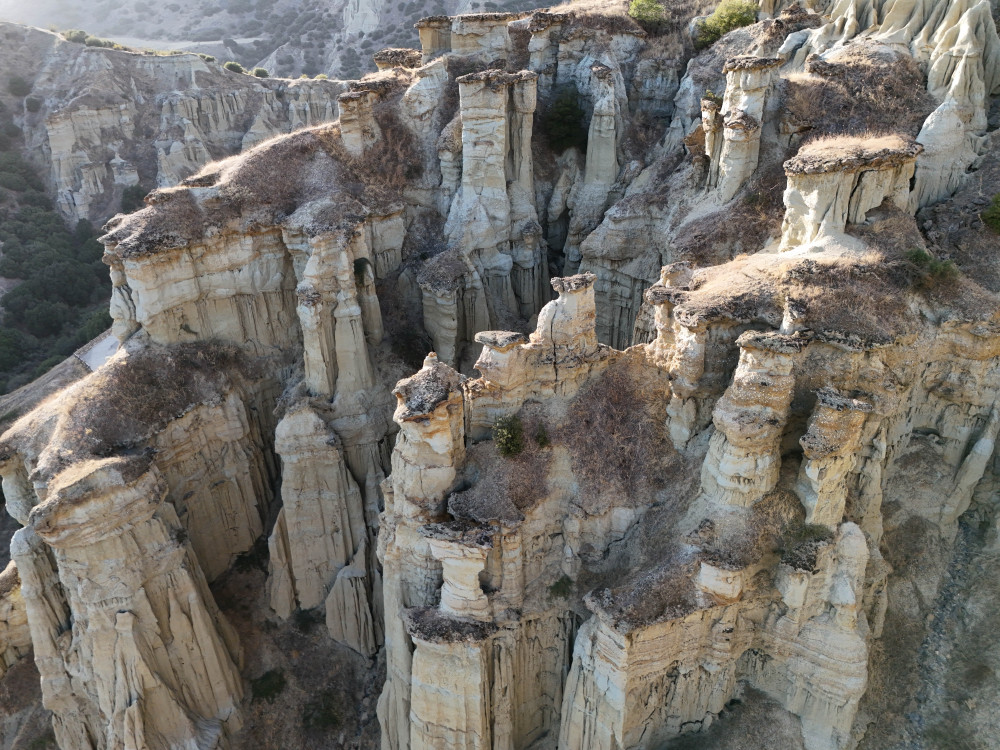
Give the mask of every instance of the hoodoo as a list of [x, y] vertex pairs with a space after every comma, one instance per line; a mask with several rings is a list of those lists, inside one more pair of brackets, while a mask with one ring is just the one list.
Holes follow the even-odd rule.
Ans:
[[[1000, 650], [989, 636], [998, 612], [1000, 325], [1000, 117], [1000, 51], [996, 4], [971, 0], [693, 0], [683, 3], [574, 3], [534, 13], [509, 3], [488, 13], [428, 16], [415, 25], [421, 49], [372, 49], [378, 70], [354, 81], [241, 80], [227, 85], [209, 62], [189, 54], [143, 61], [141, 77], [110, 50], [71, 49], [53, 34], [17, 27], [17, 39], [49, 50], [38, 111], [18, 110], [25, 137], [51, 160], [50, 193], [67, 219], [102, 218], [127, 185], [156, 186], [138, 210], [109, 219], [101, 238], [112, 284], [113, 346], [57, 389], [44, 383], [0, 399], [0, 476], [13, 532], [0, 584], [0, 750], [57, 745], [64, 750], [311, 748], [406, 750], [583, 750], [985, 748], [999, 744]], [[73, 87], [59, 83], [57, 64], [73, 67]], [[106, 100], [67, 93], [105, 85]]]

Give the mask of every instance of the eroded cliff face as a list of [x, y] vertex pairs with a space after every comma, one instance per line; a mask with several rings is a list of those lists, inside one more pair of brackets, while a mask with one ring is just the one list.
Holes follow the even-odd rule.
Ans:
[[[924, 638], [955, 639], [944, 614], [969, 575], [949, 568], [953, 554], [987, 561], [995, 522], [1000, 342], [991, 231], [969, 215], [978, 190], [1000, 191], [989, 113], [999, 45], [987, 3], [762, 4], [760, 23], [734, 32], [695, 58], [685, 28], [652, 38], [626, 18], [565, 11], [424, 18], [421, 55], [386, 51], [378, 72], [338, 92], [339, 119], [260, 144], [147, 196], [145, 209], [109, 221], [103, 240], [114, 286], [111, 308], [120, 349], [108, 363], [18, 420], [0, 441], [0, 472], [9, 512], [21, 523], [0, 588], [0, 665], [11, 669], [32, 649], [62, 748], [244, 747], [315, 741], [316, 712], [260, 723], [259, 675], [270, 665], [337, 663], [367, 674], [364, 698], [339, 706], [348, 728], [321, 741], [343, 747], [630, 749], [732, 744], [763, 723], [743, 747], [874, 748], [933, 738], [908, 701], [937, 721], [948, 712], [919, 678], [960, 672], [964, 664], [920, 655]], [[578, 145], [553, 145], [555, 103], [570, 96], [582, 114]], [[324, 620], [303, 654], [290, 632]], [[267, 550], [266, 573], [239, 572]]]
[[223, 70], [220, 63], [208, 62], [193, 54], [159, 56], [122, 52], [70, 43], [54, 33], [3, 22], [0, 26], [9, 76], [24, 77], [31, 86], [32, 109], [23, 109], [16, 118], [24, 133], [27, 152], [48, 174], [56, 208], [70, 223], [85, 219], [100, 224], [120, 209], [123, 189], [140, 185], [145, 191], [176, 184], [210, 161], [239, 152], [275, 135], [337, 118], [336, 98], [345, 88], [345, 83], [334, 81], [260, 79]]

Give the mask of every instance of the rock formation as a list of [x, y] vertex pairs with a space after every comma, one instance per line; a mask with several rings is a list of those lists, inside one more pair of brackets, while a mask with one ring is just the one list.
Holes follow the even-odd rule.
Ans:
[[25, 58], [22, 67], [11, 72], [26, 78], [31, 86], [30, 97], [40, 105], [33, 111], [24, 111], [21, 123], [28, 152], [48, 174], [57, 210], [71, 223], [84, 218], [99, 224], [118, 210], [124, 189], [136, 185], [147, 191], [173, 185], [197, 171], [206, 162], [239, 152], [275, 135], [334, 119], [338, 114], [336, 98], [344, 89], [344, 83], [331, 81], [261, 79], [228, 72], [194, 54], [159, 56], [137, 54], [74, 44], [53, 33], [7, 23], [0, 25], [5, 42]]
[[[968, 539], [996, 533], [1000, 270], [966, 170], [978, 164], [983, 191], [1000, 192], [987, 100], [997, 92], [995, 29], [985, 24], [987, 3], [809, 3], [821, 15], [767, 0], [761, 19], [695, 56], [686, 28], [652, 37], [627, 18], [569, 11], [429, 17], [418, 23], [422, 49], [380, 52], [380, 72], [336, 88], [339, 119], [264, 142], [151, 193], [141, 211], [109, 221], [102, 239], [115, 290], [111, 307], [119, 348], [109, 361], [18, 419], [0, 440], [0, 471], [8, 510], [21, 526], [11, 546], [15, 565], [0, 577], [0, 667], [13, 668], [32, 650], [61, 748], [251, 747], [254, 718], [277, 689], [279, 669], [332, 673], [311, 655], [331, 652], [370, 676], [369, 689], [337, 714], [321, 698], [269, 719], [275, 729], [334, 746], [372, 747], [376, 721], [382, 749], [525, 748], [654, 750], [697, 732], [711, 746], [867, 750], [933, 738], [920, 713], [942, 710], [920, 675], [966, 668], [965, 656], [930, 655], [963, 577], [951, 554], [986, 555]], [[271, 660], [248, 672], [240, 645]], [[565, 142], [553, 118], [579, 113]], [[263, 612], [247, 613], [251, 581]], [[372, 733], [330, 729], [346, 720]], [[874, 81], [881, 65], [902, 77]]]

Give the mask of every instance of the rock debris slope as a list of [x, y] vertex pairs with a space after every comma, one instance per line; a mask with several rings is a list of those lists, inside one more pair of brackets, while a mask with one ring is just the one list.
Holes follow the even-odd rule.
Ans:
[[[1000, 669], [994, 648], [978, 663], [925, 657], [920, 644], [952, 636], [941, 620], [969, 572], [949, 569], [953, 559], [988, 566], [995, 536], [1000, 335], [993, 233], [969, 208], [1000, 189], [992, 111], [1000, 46], [988, 2], [761, 3], [760, 19], [695, 56], [686, 25], [708, 2], [653, 36], [625, 17], [570, 10], [429, 17], [420, 22], [421, 53], [380, 53], [380, 72], [344, 86], [336, 120], [262, 143], [149, 195], [143, 210], [110, 221], [103, 240], [114, 286], [112, 313], [120, 351], [104, 366], [22, 417], [0, 440], [0, 469], [8, 510], [18, 521], [11, 568], [0, 579], [0, 665], [10, 669], [32, 649], [61, 748], [250, 747], [254, 709], [234, 608], [216, 602], [237, 560], [268, 546], [261, 621], [274, 632], [313, 615], [325, 620], [324, 642], [365, 658], [382, 689], [375, 714], [383, 750], [468, 748], [596, 750], [695, 747], [884, 748], [934, 740], [943, 703], [921, 676]], [[971, 741], [989, 747], [988, 679], [969, 686]], [[371, 747], [373, 735], [327, 735], [325, 746]], [[372, 717], [367, 697], [343, 714]]]

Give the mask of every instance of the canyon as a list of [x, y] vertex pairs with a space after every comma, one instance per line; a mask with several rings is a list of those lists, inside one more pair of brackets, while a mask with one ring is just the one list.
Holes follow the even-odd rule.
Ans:
[[[145, 94], [162, 133], [185, 132], [154, 148], [158, 186], [138, 211], [110, 218], [101, 237], [111, 275], [114, 354], [18, 418], [0, 438], [0, 473], [7, 511], [18, 523], [0, 585], [0, 679], [40, 684], [39, 696], [0, 715], [5, 750], [43, 739], [68, 749], [296, 747], [583, 750], [779, 747], [828, 750], [995, 745], [1000, 652], [989, 637], [996, 606], [1000, 335], [997, 233], [983, 216], [1000, 187], [1000, 39], [989, 0], [760, 0], [757, 21], [696, 50], [698, 24], [716, 3], [693, 0], [661, 27], [646, 30], [621, 11], [589, 7], [425, 17], [417, 23], [421, 49], [378, 52], [378, 71], [356, 81], [252, 81], [220, 98], [210, 64], [188, 55], [146, 61], [151, 93], [164, 70], [197, 84], [198, 93]], [[52, 181], [99, 171], [56, 199], [67, 218], [99, 217], [142, 164], [153, 175], [151, 142], [110, 162], [93, 155], [119, 137], [121, 105], [92, 105], [59, 131], [49, 95], [28, 140], [70, 143]], [[87, 82], [109, 51], [72, 50]]]

